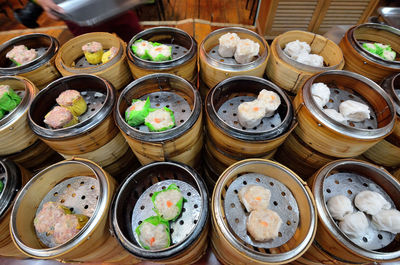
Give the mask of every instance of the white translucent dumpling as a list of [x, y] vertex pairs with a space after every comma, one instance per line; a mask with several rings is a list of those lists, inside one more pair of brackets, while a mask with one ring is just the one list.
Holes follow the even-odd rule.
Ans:
[[342, 115], [347, 119], [351, 121], [358, 122], [360, 122], [370, 118], [370, 111], [368, 106], [359, 102], [352, 100], [346, 100], [339, 105], [339, 110]]
[[317, 67], [323, 67], [323, 62], [324, 60], [322, 56], [315, 54], [311, 54], [303, 53], [299, 55], [296, 60], [297, 62], [305, 64], [310, 66]]
[[340, 221], [339, 226], [342, 231], [346, 234], [351, 237], [359, 237], [365, 235], [367, 228], [368, 230], [369, 224], [367, 218], [363, 212], [355, 212], [357, 213], [353, 213], [345, 215], [342, 221]]
[[275, 212], [271, 210], [265, 209], [259, 209], [251, 212], [247, 220], [247, 225], [246, 223], [247, 230], [252, 237], [257, 241], [266, 241], [274, 239], [278, 236], [282, 221], [279, 215]]
[[396, 209], [391, 209], [387, 210], [383, 210], [378, 213], [372, 217], [372, 222], [373, 224], [377, 229], [390, 232], [394, 234], [400, 233], [400, 212]]
[[372, 191], [367, 190], [361, 192], [357, 194], [354, 200], [354, 204], [359, 210], [371, 215], [375, 215], [382, 210], [386, 210], [391, 208], [391, 204], [380, 194]]
[[278, 108], [281, 103], [281, 100], [278, 94], [272, 91], [271, 91], [264, 89], [260, 91], [260, 92], [257, 99], [262, 102], [264, 103], [265, 109], [265, 116], [267, 117], [271, 117], [275, 112]]
[[238, 107], [238, 118], [240, 125], [241, 125], [246, 128], [253, 128], [259, 125], [262, 119], [265, 115], [265, 109], [264, 105], [261, 101], [257, 100], [253, 100], [255, 101], [241, 103]]
[[325, 84], [320, 82], [321, 83], [314, 83], [311, 87], [311, 94], [313, 97], [317, 105], [322, 109], [322, 107], [326, 105], [329, 101], [330, 97], [330, 91], [329, 87]]
[[353, 213], [354, 209], [351, 202], [349, 198], [343, 195], [336, 195], [338, 196], [331, 197], [327, 202], [327, 207], [329, 212], [334, 219], [339, 220], [343, 220], [345, 215], [352, 213]]
[[322, 111], [331, 118], [341, 123], [346, 123], [347, 119], [340, 113], [338, 112], [334, 109], [323, 109]]
[[245, 187], [241, 188], [238, 194], [239, 198], [241, 202], [245, 207], [248, 213], [249, 212], [250, 212], [257, 209], [267, 209], [269, 205], [271, 194], [270, 190], [267, 189], [262, 186], [256, 185], [246, 185]]
[[232, 57], [234, 54], [235, 53], [237, 44], [240, 39], [239, 36], [235, 33], [226, 33], [219, 38], [219, 45], [218, 52], [221, 57]]
[[311, 48], [309, 44], [305, 42], [302, 42], [298, 40], [287, 43], [285, 46], [284, 51], [287, 55], [289, 55], [292, 59], [296, 60], [299, 55], [303, 53], [305, 53], [307, 54], [311, 52]]

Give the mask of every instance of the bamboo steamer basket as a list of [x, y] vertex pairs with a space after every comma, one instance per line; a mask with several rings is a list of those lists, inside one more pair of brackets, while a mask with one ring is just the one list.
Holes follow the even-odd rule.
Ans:
[[[346, 71], [337, 71], [333, 70], [317, 74], [310, 78], [296, 96], [294, 102], [294, 106], [297, 110], [297, 117], [299, 124], [296, 128], [295, 132], [299, 138], [313, 149], [323, 154], [334, 157], [342, 158], [358, 156], [390, 134], [393, 129], [395, 121], [395, 115], [394, 106], [389, 96], [382, 88], [372, 81], [358, 74]], [[332, 119], [321, 110], [317, 106], [311, 95], [311, 84], [319, 82], [325, 83], [330, 87], [331, 93], [330, 100], [325, 107], [338, 109], [338, 105], [345, 100], [352, 99], [368, 105], [371, 112], [371, 119], [368, 119], [363, 122], [348, 122], [345, 124], [340, 123]]]
[[274, 156], [274, 159], [288, 167], [297, 173], [301, 177], [305, 180], [312, 176], [317, 170], [326, 164], [333, 161], [338, 158], [328, 156], [321, 153], [311, 148], [298, 137], [295, 132], [292, 132], [287, 138], [283, 144], [278, 148], [278, 150]]
[[[125, 52], [126, 44], [119, 38], [113, 34], [102, 32], [94, 32], [81, 35], [74, 38], [65, 43], [61, 48], [59, 53], [57, 55], [55, 63], [57, 68], [63, 76], [69, 76], [79, 74], [92, 74], [105, 79], [111, 83], [117, 91], [127, 85], [132, 79], [126, 59], [126, 50]], [[87, 62], [82, 51], [81, 47], [87, 43], [92, 41], [96, 41], [102, 44], [103, 47], [106, 51], [112, 47], [118, 48], [118, 52], [110, 61], [96, 65], [92, 65]]]
[[[235, 76], [227, 79], [221, 82], [208, 93], [205, 105], [206, 113], [206, 128], [209, 150], [216, 159], [208, 161], [209, 166], [218, 163], [225, 165], [217, 170], [213, 170], [219, 175], [225, 168], [233, 163], [243, 159], [256, 157], [261, 158], [270, 157], [272, 153], [277, 147], [281, 145], [297, 124], [294, 119], [293, 108], [292, 104], [285, 92], [271, 82], [261, 78], [250, 76]], [[278, 94], [281, 100], [281, 104], [272, 118], [263, 118], [262, 123], [255, 128], [247, 129], [241, 126], [238, 121], [237, 114], [237, 107], [241, 102], [253, 100], [259, 93], [263, 89], [269, 90]], [[213, 146], [213, 150], [210, 150], [210, 146]]]
[[393, 132], [387, 137], [371, 148], [366, 151], [363, 155], [374, 162], [374, 163], [388, 167], [400, 167], [400, 96], [400, 73], [389, 76], [383, 81], [381, 85], [384, 90], [390, 95], [394, 103], [396, 111], [396, 118]]
[[[130, 41], [127, 47], [128, 63], [132, 74], [135, 79], [151, 74], [160, 73], [167, 73], [179, 76], [185, 79], [195, 85], [197, 80], [197, 44], [196, 40], [184, 31], [177, 28], [167, 27], [154, 27], [143, 31], [134, 36]], [[165, 44], [172, 47], [172, 60], [158, 62], [142, 59], [135, 55], [131, 47], [138, 39], [143, 39], [143, 40]]]
[[[392, 74], [400, 72], [400, 30], [396, 28], [387, 25], [368, 23], [370, 24], [364, 24], [352, 27], [346, 33], [339, 44], [343, 52], [346, 63], [344, 69], [350, 71], [360, 74], [374, 81], [379, 83], [386, 77]], [[385, 60], [380, 57], [368, 52], [362, 48], [362, 42], [376, 42], [385, 44], [389, 44], [396, 53], [396, 61], [391, 61]]]
[[393, 177], [397, 179], [399, 182], [400, 180], [400, 169], [397, 169], [392, 172]]
[[[142, 165], [157, 161], [164, 161], [168, 160], [177, 161], [195, 167], [199, 165], [203, 143], [202, 114], [202, 105], [199, 93], [189, 82], [178, 76], [160, 73], [156, 74], [147, 75], [136, 80], [127, 86], [122, 92], [116, 105], [114, 113], [116, 122], [129, 145]], [[176, 123], [175, 128], [160, 132], [149, 132], [148, 128], [144, 125], [132, 127], [125, 122], [125, 110], [131, 105], [132, 99], [141, 99], [145, 100], [149, 96], [152, 108], [161, 108], [165, 106], [169, 108], [174, 112]]]
[[[260, 77], [263, 77], [264, 73], [270, 53], [268, 45], [264, 38], [252, 31], [243, 28], [235, 27], [228, 27], [213, 31], [203, 40], [199, 49], [200, 73], [201, 80], [205, 83], [208, 88], [212, 88], [222, 81], [230, 77], [245, 75]], [[223, 58], [218, 55], [219, 38], [226, 33], [235, 33], [242, 39], [249, 39], [259, 44], [260, 48], [259, 55], [252, 62], [245, 64], [238, 64], [233, 58]]]
[[[190, 167], [180, 163], [170, 162], [155, 162], [144, 166], [139, 169], [126, 178], [118, 190], [113, 202], [111, 213], [112, 215], [112, 225], [113, 231], [120, 244], [136, 258], [162, 264], [190, 264], [194, 263], [200, 259], [206, 251], [208, 243], [208, 195], [205, 184], [201, 177]], [[150, 195], [157, 191], [164, 189], [174, 182], [180, 189], [186, 201], [184, 202], [181, 216], [175, 221], [170, 221], [171, 237], [171, 246], [167, 248], [158, 250], [146, 250], [139, 245], [137, 236], [134, 231], [141, 221], [151, 216], [155, 215]]]
[[[12, 238], [17, 248], [25, 254], [31, 257], [41, 259], [56, 259], [66, 262], [114, 262], [122, 264], [122, 261], [132, 263], [138, 262], [119, 246], [118, 242], [111, 235], [109, 231], [109, 209], [116, 184], [114, 179], [98, 165], [88, 160], [78, 158], [71, 160], [66, 160], [55, 164], [43, 170], [34, 176], [23, 188], [16, 198], [11, 214], [10, 227]], [[69, 208], [73, 208], [75, 213], [80, 213], [90, 216], [85, 209], [92, 209], [92, 214], [87, 223], [75, 236], [65, 243], [50, 248], [45, 244], [47, 239], [41, 235], [36, 233], [33, 223], [34, 218], [44, 202], [56, 201]]]
[[[278, 163], [269, 160], [257, 159], [247, 159], [234, 164], [224, 171], [218, 180], [214, 189], [211, 205], [212, 220], [211, 245], [218, 259], [224, 264], [284, 264], [289, 263], [297, 259], [310, 247], [316, 232], [316, 210], [313, 196], [306, 183], [289, 169]], [[254, 241], [246, 232], [245, 226], [248, 213], [244, 210], [236, 194], [240, 188], [248, 184], [252, 184], [266, 186], [271, 192], [271, 204], [269, 208], [277, 212], [283, 221], [278, 238], [265, 242]]]
[[[56, 55], [59, 49], [59, 42], [53, 37], [47, 34], [36, 33], [32, 34], [29, 34], [16, 37], [4, 43], [0, 47], [0, 76], [9, 76], [16, 75], [24, 77], [28, 79], [35, 84], [35, 85], [39, 90], [43, 88], [53, 81], [60, 77], [60, 75], [55, 66], [55, 61]], [[29, 48], [35, 48], [38, 54], [38, 57], [25, 65], [17, 66], [8, 59], [6, 55], [13, 47], [19, 45], [24, 45]]]
[[1, 256], [21, 258], [26, 257], [24, 254], [17, 249], [11, 239], [9, 226], [12, 206], [15, 198], [19, 190], [27, 183], [31, 176], [29, 172], [23, 168], [17, 165], [13, 161], [6, 159], [2, 159], [0, 162], [0, 168], [1, 180], [3, 181], [4, 185], [2, 192], [0, 194], [0, 254]]
[[363, 190], [371, 190], [379, 192], [386, 200], [391, 201], [392, 207], [399, 208], [400, 183], [393, 178], [386, 170], [370, 163], [358, 160], [347, 159], [343, 159], [329, 163], [314, 174], [309, 183], [314, 195], [318, 212], [318, 227], [315, 239], [314, 248], [310, 250], [303, 256], [315, 262], [322, 262], [328, 264], [361, 264], [373, 262], [388, 262], [400, 260], [400, 245], [393, 234], [388, 232], [380, 231], [366, 235], [359, 241], [353, 241], [341, 231], [327, 209], [326, 202], [331, 196], [340, 195], [345, 195], [352, 201], [354, 196]]
[[[266, 73], [270, 80], [280, 87], [292, 93], [296, 94], [298, 91], [304, 84], [308, 78], [317, 73], [332, 70], [341, 70], [344, 65], [344, 60], [342, 52], [338, 45], [332, 41], [320, 35], [309, 32], [295, 30], [286, 32], [276, 37], [271, 44], [271, 55], [269, 58]], [[311, 53], [321, 55], [324, 59], [324, 67], [314, 67], [300, 63], [290, 58], [283, 50], [286, 44], [298, 40], [308, 43], [311, 47]]]
[[34, 84], [30, 81], [23, 77], [13, 76], [4, 76], [0, 78], [0, 85], [9, 85], [22, 99], [19, 105], [12, 111], [0, 120], [0, 157], [6, 157], [17, 162], [26, 168], [32, 170], [37, 170], [37, 169], [47, 165], [50, 161], [46, 160], [58, 161], [60, 158], [56, 153], [39, 140], [37, 136], [30, 130], [28, 123], [28, 109], [32, 102], [38, 91]]
[[[99, 77], [92, 75], [84, 74], [60, 78], [50, 84], [38, 94], [32, 103], [29, 112], [29, 123], [34, 133], [38, 135], [43, 141], [53, 149], [66, 158], [79, 157], [92, 160], [103, 167], [109, 167], [115, 163], [120, 164], [119, 160], [125, 155], [129, 148], [114, 122], [112, 111], [116, 100], [115, 91], [111, 84]], [[69, 89], [74, 89], [80, 92], [88, 105], [87, 111], [79, 117], [80, 123], [70, 127], [54, 130], [46, 126], [43, 120], [45, 116], [56, 104], [56, 99], [60, 93]], [[110, 171], [111, 174], [118, 175], [120, 171]]]

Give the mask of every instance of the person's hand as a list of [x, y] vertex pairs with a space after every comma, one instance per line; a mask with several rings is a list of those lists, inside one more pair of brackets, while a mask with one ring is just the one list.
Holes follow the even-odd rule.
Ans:
[[55, 16], [51, 13], [51, 10], [53, 10], [60, 13], [63, 13], [64, 11], [61, 7], [54, 3], [53, 0], [35, 0], [35, 2], [41, 6], [45, 11], [50, 18], [57, 20], [59, 20], [59, 18]]

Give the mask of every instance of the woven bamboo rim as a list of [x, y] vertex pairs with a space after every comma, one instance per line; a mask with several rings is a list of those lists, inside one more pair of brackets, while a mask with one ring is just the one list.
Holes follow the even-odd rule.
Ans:
[[[89, 74], [93, 74], [103, 78], [110, 82], [114, 87], [117, 90], [121, 89], [130, 82], [132, 78], [126, 58], [126, 50], [125, 52], [126, 44], [119, 38], [113, 34], [102, 32], [94, 32], [81, 35], [70, 40], [62, 46], [55, 60], [56, 67], [63, 76], [68, 76], [85, 73]], [[83, 45], [92, 41], [96, 41], [101, 43], [104, 49], [109, 49], [112, 47], [118, 48], [117, 55], [107, 63], [84, 68], [77, 68], [74, 64], [75, 60], [83, 56], [81, 48]]]
[[[280, 87], [290, 92], [295, 93], [301, 88], [307, 79], [316, 73], [334, 69], [341, 70], [344, 65], [344, 59], [341, 49], [332, 41], [320, 35], [304, 31], [299, 31], [295, 30], [286, 32], [276, 37], [271, 45], [271, 53], [266, 70], [266, 73], [269, 79]], [[296, 40], [307, 42], [311, 47], [311, 53], [320, 55], [324, 57], [324, 62], [327, 67], [313, 67], [298, 63], [287, 56], [283, 51], [286, 44]]]

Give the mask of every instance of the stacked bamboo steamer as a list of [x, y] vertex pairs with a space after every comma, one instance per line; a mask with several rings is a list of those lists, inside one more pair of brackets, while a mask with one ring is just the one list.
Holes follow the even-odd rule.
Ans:
[[[55, 63], [58, 70], [64, 77], [79, 74], [92, 74], [105, 79], [111, 83], [117, 91], [127, 85], [132, 79], [126, 59], [126, 43], [115, 35], [103, 32], [94, 32], [81, 35], [74, 38], [65, 43], [60, 49], [59, 53], [57, 55]], [[86, 59], [82, 50], [82, 46], [93, 41], [100, 42], [105, 50], [115, 47], [118, 49], [117, 53], [110, 61], [96, 65], [89, 64]]]
[[[203, 98], [207, 95], [208, 91], [220, 82], [230, 77], [245, 75], [260, 77], [263, 77], [267, 64], [268, 58], [270, 55], [269, 47], [264, 38], [252, 31], [243, 28], [233, 27], [228, 27], [213, 31], [208, 35], [205, 38], [202, 42], [199, 49], [200, 77], [201, 77], [200, 84], [200, 91]], [[249, 39], [259, 44], [260, 48], [259, 55], [252, 62], [244, 64], [239, 64], [232, 58], [225, 58], [220, 56], [218, 52], [219, 42], [219, 38], [226, 33], [235, 33], [242, 39]]]
[[379, 193], [390, 203], [392, 208], [400, 208], [399, 200], [400, 192], [400, 183], [393, 178], [387, 171], [380, 167], [363, 161], [347, 159], [332, 162], [323, 167], [310, 178], [309, 183], [313, 193], [318, 211], [318, 225], [314, 243], [303, 256], [297, 264], [363, 264], [373, 262], [388, 262], [400, 260], [400, 243], [395, 239], [396, 235], [389, 232], [377, 230], [371, 227], [367, 234], [355, 238], [351, 238], [341, 231], [338, 225], [330, 214], [326, 203], [329, 198], [338, 195], [343, 195], [349, 198], [351, 202], [358, 193], [365, 190], [371, 190]]
[[[17, 248], [28, 256], [39, 259], [56, 259], [66, 262], [107, 262], [121, 264], [131, 264], [139, 262], [120, 247], [116, 239], [112, 237], [109, 231], [109, 209], [116, 186], [115, 180], [98, 165], [88, 160], [80, 159], [73, 159], [60, 162], [49, 167], [36, 174], [23, 188], [17, 197], [11, 213], [10, 225], [12, 238]], [[87, 215], [90, 219], [81, 230], [71, 240], [59, 245], [54, 245], [51, 240], [52, 235], [36, 232], [33, 223], [35, 217], [45, 202], [57, 202], [70, 209], [75, 213]]]
[[11, 211], [15, 198], [18, 192], [29, 180], [31, 176], [29, 172], [23, 168], [17, 165], [10, 160], [6, 159], [2, 159], [0, 162], [0, 179], [4, 185], [0, 196], [0, 255], [8, 257], [19, 257], [17, 258], [27, 257], [17, 249], [11, 239], [9, 223], [10, 223]]
[[[119, 132], [118, 128], [114, 123], [112, 112], [116, 99], [115, 91], [111, 84], [102, 78], [92, 75], [83, 74], [61, 78], [53, 82], [40, 92], [33, 101], [29, 110], [29, 124], [34, 133], [48, 145], [60, 154], [65, 158], [79, 157], [92, 160], [100, 165], [111, 174], [116, 177], [132, 168], [136, 160], [124, 138]], [[56, 98], [64, 91], [70, 89], [74, 89], [80, 92], [88, 106], [86, 112], [79, 117], [79, 123], [70, 127], [55, 130], [48, 127], [44, 122], [44, 117], [56, 104]]]
[[[389, 96], [382, 88], [372, 81], [358, 74], [346, 71], [337, 71], [333, 70], [314, 75], [309, 79], [299, 91], [294, 100], [294, 107], [297, 113], [298, 125], [295, 129], [289, 141], [284, 143], [275, 156], [278, 161], [294, 169], [303, 177], [307, 178], [326, 163], [339, 158], [347, 158], [359, 156], [392, 132], [396, 116], [393, 104]], [[343, 124], [332, 119], [323, 112], [316, 104], [311, 94], [311, 85], [319, 82], [325, 83], [330, 89], [330, 99], [325, 108], [331, 108], [338, 109], [339, 103], [349, 99], [364, 103], [369, 106], [371, 118], [361, 122], [347, 122]]]
[[[392, 74], [400, 72], [400, 30], [387, 25], [377, 24], [363, 24], [350, 28], [346, 33], [339, 44], [339, 45], [343, 52], [346, 63], [344, 69], [360, 74], [378, 83], [379, 83], [386, 77]], [[363, 42], [381, 43], [386, 45], [389, 44], [396, 53], [396, 60], [392, 61], [386, 60], [363, 49], [362, 44]]]
[[[157, 161], [165, 161], [169, 160], [181, 162], [190, 166], [195, 167], [199, 166], [201, 158], [201, 151], [203, 144], [202, 111], [202, 105], [199, 93], [189, 82], [181, 77], [175, 75], [162, 73], [144, 76], [134, 81], [123, 90], [116, 105], [114, 113], [116, 122], [126, 140], [142, 165]], [[145, 100], [149, 97], [152, 108], [161, 108], [166, 107], [171, 109], [174, 113], [176, 126], [163, 132], [150, 132], [146, 126], [142, 125], [135, 127], [130, 126], [125, 120], [125, 111], [131, 104], [133, 99], [140, 99]]]
[[[16, 37], [4, 43], [0, 47], [0, 76], [7, 76], [16, 75], [24, 77], [28, 79], [35, 84], [36, 87], [40, 90], [56, 79], [60, 77], [60, 75], [55, 66], [55, 59], [59, 49], [59, 43], [55, 38], [46, 34], [36, 33], [32, 34], [29, 34]], [[29, 63], [19, 66], [16, 65], [7, 58], [6, 55], [13, 47], [18, 45], [24, 45], [30, 49], [34, 48], [38, 52], [38, 57]]]
[[57, 161], [61, 160], [61, 157], [39, 139], [30, 129], [28, 123], [28, 110], [38, 91], [34, 84], [25, 78], [16, 76], [5, 76], [0, 78], [0, 85], [9, 85], [22, 99], [19, 105], [12, 111], [3, 117], [0, 121], [0, 156], [8, 158], [20, 164], [24, 167], [30, 170], [37, 170]]
[[[269, 79], [270, 80], [280, 87], [294, 94], [302, 87], [308, 78], [317, 73], [332, 70], [340, 70], [343, 68], [344, 64], [343, 54], [339, 46], [330, 40], [318, 34], [297, 30], [295, 31], [288, 31], [276, 37], [271, 44], [271, 54], [269, 58], [266, 73]], [[286, 44], [297, 40], [308, 43], [310, 45], [312, 54], [318, 54], [324, 58], [324, 67], [316, 67], [303, 64], [291, 59], [283, 50]]]
[[[311, 246], [316, 230], [317, 214], [313, 197], [306, 183], [291, 170], [280, 164], [272, 161], [260, 159], [247, 159], [234, 164], [224, 171], [218, 180], [213, 192], [211, 206], [212, 221], [211, 240], [211, 246], [218, 259], [224, 264], [287, 264], [297, 259]], [[244, 208], [238, 198], [238, 191], [248, 185], [259, 185], [270, 190], [271, 196], [269, 209], [275, 211], [283, 221], [277, 238], [264, 242], [255, 241], [246, 231], [246, 221], [249, 214]]]
[[[248, 158], [261, 158], [268, 159], [272, 157], [276, 150], [285, 140], [297, 125], [294, 119], [294, 113], [292, 103], [284, 91], [269, 81], [261, 78], [250, 76], [235, 76], [227, 79], [221, 82], [208, 93], [205, 104], [206, 114], [206, 131], [207, 135], [204, 150], [205, 166], [209, 172], [210, 176], [215, 182], [219, 175], [228, 167], [238, 161]], [[238, 107], [241, 103], [254, 100], [258, 95], [262, 89], [275, 92], [280, 98], [281, 104], [273, 116], [268, 118], [264, 117], [261, 123], [257, 127], [248, 129], [241, 126], [238, 120]]]
[[400, 104], [400, 73], [387, 77], [381, 84], [383, 89], [388, 93], [395, 104], [396, 113], [396, 117], [394, 129], [392, 133], [387, 137], [366, 151], [363, 156], [377, 164], [385, 166], [385, 167], [394, 168], [400, 167]]
[[[113, 202], [111, 211], [112, 217], [112, 225], [113, 231], [120, 244], [136, 258], [162, 264], [171, 264], [182, 265], [195, 263], [205, 254], [208, 244], [209, 211], [208, 206], [209, 201], [206, 187], [200, 175], [192, 168], [183, 164], [174, 162], [155, 162], [144, 166], [139, 169], [126, 178], [118, 190]], [[182, 212], [176, 221], [170, 221], [171, 245], [165, 249], [153, 250], [147, 250], [141, 247], [138, 242], [138, 237], [134, 231], [142, 221], [151, 216], [155, 215], [153, 208], [154, 207], [151, 197], [153, 193], [164, 189], [172, 184], [177, 185], [181, 191], [185, 200], [182, 207]]]
[[[130, 41], [127, 47], [128, 63], [132, 74], [135, 79], [151, 74], [158, 73], [167, 73], [179, 76], [196, 85], [197, 81], [197, 44], [196, 40], [184, 31], [176, 28], [168, 27], [155, 27], [143, 31], [133, 37]], [[171, 47], [172, 55], [172, 59], [170, 60], [158, 62], [142, 59], [135, 55], [132, 49], [132, 46], [138, 39], [165, 44]]]

